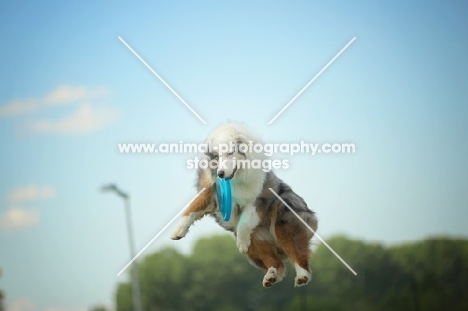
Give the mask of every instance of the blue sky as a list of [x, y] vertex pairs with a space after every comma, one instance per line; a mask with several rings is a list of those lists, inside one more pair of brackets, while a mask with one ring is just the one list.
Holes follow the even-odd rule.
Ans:
[[[228, 120], [244, 122], [270, 142], [355, 142], [357, 153], [349, 155], [292, 156], [290, 169], [276, 172], [306, 200], [319, 217], [319, 233], [324, 239], [334, 234], [345, 234], [350, 237], [395, 244], [436, 235], [467, 236], [468, 200], [467, 192], [468, 112], [468, 69], [467, 4], [460, 0], [447, 3], [437, 1], [335, 2], [289, 1], [214, 1], [80, 2], [44, 1], [0, 4], [0, 145], [0, 266], [3, 270], [0, 285], [6, 292], [11, 311], [37, 310], [60, 311], [83, 310], [96, 303], [112, 305], [117, 282], [127, 279], [116, 275], [129, 259], [123, 204], [117, 197], [97, 191], [105, 182], [114, 182], [131, 194], [136, 245], [139, 251], [194, 195], [195, 172], [184, 168], [188, 155], [118, 154], [118, 142], [202, 142], [213, 128]], [[224, 232], [209, 219], [197, 223], [186, 239], [175, 242], [168, 239], [173, 226], [148, 248], [147, 253], [168, 245], [187, 252], [199, 236]], [[161, 84], [116, 37], [122, 36], [209, 124], [204, 125]], [[268, 121], [354, 36], [358, 39], [270, 126]]]

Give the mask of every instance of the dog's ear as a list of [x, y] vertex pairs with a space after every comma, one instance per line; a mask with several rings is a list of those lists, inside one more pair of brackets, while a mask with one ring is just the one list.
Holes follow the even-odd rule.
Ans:
[[204, 156], [209, 160], [217, 159], [218, 155], [218, 153], [219, 152], [215, 151], [212, 150], [217, 148], [213, 148], [211, 139], [204, 142], [205, 148], [204, 152]]
[[210, 151], [210, 145], [208, 140], [207, 140], [202, 144], [205, 145], [204, 156], [205, 156], [210, 160], [214, 158], [212, 151], [211, 149]]

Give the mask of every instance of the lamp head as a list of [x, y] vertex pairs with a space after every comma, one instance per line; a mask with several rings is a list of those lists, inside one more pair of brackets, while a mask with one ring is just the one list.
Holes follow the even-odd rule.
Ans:
[[121, 190], [114, 184], [108, 184], [101, 187], [101, 189], [102, 192], [113, 192], [120, 196], [121, 197], [125, 199], [126, 199], [129, 197], [128, 194], [127, 194]]

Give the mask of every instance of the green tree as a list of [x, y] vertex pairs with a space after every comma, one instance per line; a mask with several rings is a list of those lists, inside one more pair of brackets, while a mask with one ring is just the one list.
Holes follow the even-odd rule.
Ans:
[[[326, 240], [330, 245], [358, 274], [354, 276], [323, 244], [316, 248], [312, 261], [313, 278], [310, 284], [301, 288], [293, 288], [294, 271], [289, 264], [289, 272], [283, 281], [268, 289], [262, 287], [263, 272], [249, 264], [245, 256], [238, 253], [233, 236], [223, 235], [200, 239], [195, 245], [191, 254], [186, 256], [169, 247], [147, 256], [140, 262], [139, 269], [144, 310], [170, 310], [205, 311], [218, 310], [225, 311], [248, 310], [270, 311], [291, 310], [329, 311], [352, 310], [416, 311], [423, 310], [468, 310], [468, 240], [440, 238], [387, 248], [377, 243], [369, 243], [340, 236]], [[131, 288], [129, 283], [119, 283], [116, 296], [117, 311], [132, 311]]]
[[[134, 311], [133, 304], [131, 287], [130, 283], [126, 282], [122, 282], [118, 284], [116, 294], [116, 310], [119, 311]], [[148, 309], [143, 309], [146, 310]]]
[[187, 285], [188, 277], [190, 273], [190, 268], [189, 263], [185, 257], [174, 249], [167, 248], [148, 256], [139, 264], [139, 271], [142, 294], [142, 303], [145, 309], [154, 310], [182, 310], [185, 306], [184, 289]]
[[347, 305], [349, 309], [370, 310], [413, 310], [410, 288], [411, 286], [410, 279], [387, 249], [376, 243], [366, 243], [362, 241], [352, 240], [341, 237], [335, 237], [328, 241], [334, 250], [341, 255], [352, 268], [357, 272], [357, 276], [353, 276], [323, 244], [317, 249], [317, 259], [315, 268], [323, 293], [337, 297], [342, 304], [338, 306], [340, 310], [345, 310]]
[[392, 255], [413, 282], [413, 296], [414, 304], [418, 310], [468, 310], [468, 241], [460, 239], [440, 238], [432, 238], [409, 245], [404, 245], [390, 249]]
[[99, 304], [100, 305], [95, 305], [90, 308], [90, 311], [108, 311], [108, 309], [105, 305]]
[[[4, 292], [0, 287], [0, 311], [2, 311], [6, 310], [5, 303], [6, 297]], [[3, 272], [2, 268], [0, 268], [0, 277], [2, 276]]]

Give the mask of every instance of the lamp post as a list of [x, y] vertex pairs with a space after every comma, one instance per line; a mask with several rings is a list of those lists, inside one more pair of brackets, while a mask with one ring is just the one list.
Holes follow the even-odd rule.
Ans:
[[[107, 192], [113, 192], [115, 193], [124, 200], [125, 209], [126, 211], [127, 229], [129, 238], [129, 242], [131, 258], [132, 259], [134, 258], [135, 254], [134, 242], [131, 217], [130, 206], [130, 196], [126, 193], [121, 190], [114, 184], [109, 184], [102, 187], [100, 191]], [[141, 297], [140, 292], [139, 280], [136, 260], [131, 265], [131, 274], [132, 288], [134, 311], [142, 311]]]

